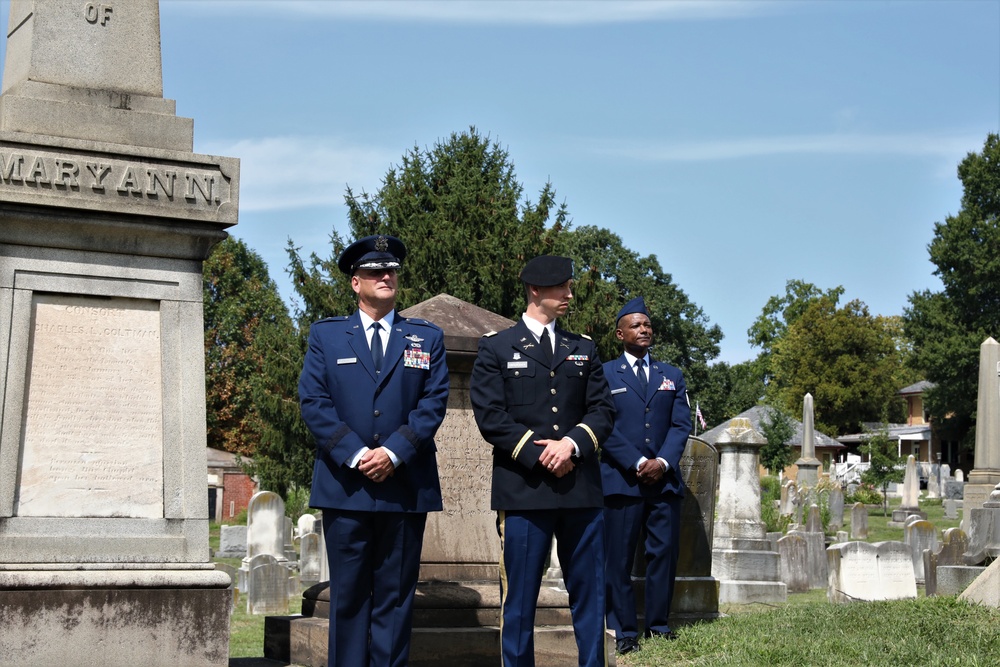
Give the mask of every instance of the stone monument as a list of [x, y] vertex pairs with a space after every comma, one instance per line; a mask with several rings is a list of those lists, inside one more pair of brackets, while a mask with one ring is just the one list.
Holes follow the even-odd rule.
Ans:
[[104, 4], [59, 0], [18, 0], [11, 3], [5, 65], [0, 96], [0, 415], [0, 642], [5, 667], [100, 664], [104, 667], [228, 664], [229, 576], [209, 562], [201, 263], [237, 220], [239, 164], [236, 159], [193, 154], [193, 120], [175, 116], [175, 102], [163, 98], [157, 0]]
[[801, 448], [801, 456], [795, 463], [798, 469], [797, 482], [800, 487], [814, 488], [817, 484], [819, 479], [819, 469], [822, 463], [815, 457], [814, 403], [811, 393], [806, 393], [803, 402], [803, 430]]
[[908, 517], [916, 515], [923, 519], [927, 517], [926, 512], [921, 511], [919, 507], [919, 479], [917, 471], [915, 457], [909, 454], [905, 468], [902, 497], [900, 506], [892, 511], [892, 519], [889, 525], [895, 527], [903, 527]]
[[[964, 486], [964, 508], [966, 512], [982, 507], [1000, 481], [1000, 345], [990, 336], [981, 344], [976, 416], [975, 467], [968, 475], [968, 480]], [[963, 528], [971, 533], [970, 527], [963, 522]]]
[[784, 602], [787, 598], [787, 587], [781, 580], [780, 561], [778, 553], [772, 549], [766, 535], [766, 526], [761, 520], [761, 501], [759, 467], [759, 450], [767, 440], [753, 428], [749, 419], [737, 418], [731, 421], [714, 445], [720, 453], [719, 487], [712, 556], [712, 575], [720, 581], [719, 603]]

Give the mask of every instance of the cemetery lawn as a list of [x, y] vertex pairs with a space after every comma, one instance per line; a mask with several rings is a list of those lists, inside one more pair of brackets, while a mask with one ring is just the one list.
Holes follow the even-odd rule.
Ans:
[[790, 596], [786, 605], [746, 605], [725, 610], [729, 617], [675, 629], [678, 640], [651, 639], [643, 641], [641, 651], [617, 658], [617, 664], [624, 667], [682, 666], [757, 667], [784, 665], [865, 667], [871, 665], [941, 666], [947, 665], [980, 666], [1000, 664], [1000, 610], [964, 602], [953, 596], [836, 605], [826, 602], [824, 590]]

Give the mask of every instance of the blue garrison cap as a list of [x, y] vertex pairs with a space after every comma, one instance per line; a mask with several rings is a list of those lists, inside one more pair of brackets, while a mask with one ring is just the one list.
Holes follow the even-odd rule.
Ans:
[[345, 249], [338, 260], [338, 268], [347, 275], [352, 275], [359, 269], [399, 269], [406, 254], [406, 248], [402, 241], [395, 237], [386, 235], [379, 235], [365, 237], [357, 240]]
[[632, 299], [626, 303], [618, 313], [615, 322], [617, 323], [620, 319], [626, 315], [637, 313], [645, 314], [649, 318], [649, 312], [645, 305], [643, 297], [639, 296]]
[[542, 255], [529, 260], [520, 273], [520, 279], [526, 284], [541, 287], [560, 285], [571, 279], [573, 275], [573, 266], [572, 259], [568, 257], [546, 255]]

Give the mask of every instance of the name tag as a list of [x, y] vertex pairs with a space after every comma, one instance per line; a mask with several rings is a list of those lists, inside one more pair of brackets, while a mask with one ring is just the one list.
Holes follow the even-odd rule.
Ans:
[[622, 387], [622, 388], [610, 390], [612, 395], [623, 393], [627, 391], [627, 387]]
[[404, 351], [404, 367], [421, 369], [425, 370], [429, 370], [430, 366], [430, 352], [423, 352], [418, 349], [408, 349]]
[[352, 364], [357, 363], [357, 357], [352, 357], [350, 358], [340, 358], [336, 360], [338, 365], [348, 364]]
[[526, 369], [528, 366], [528, 361], [507, 361], [507, 369]]

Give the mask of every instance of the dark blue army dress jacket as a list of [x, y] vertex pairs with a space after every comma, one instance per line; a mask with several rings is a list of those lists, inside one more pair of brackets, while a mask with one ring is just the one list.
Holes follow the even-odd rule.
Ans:
[[[635, 372], [622, 356], [603, 365], [617, 411], [616, 421], [611, 435], [605, 443], [602, 458], [602, 477], [605, 495], [656, 496], [669, 492], [683, 496], [684, 488], [679, 466], [692, 426], [685, 385], [681, 370], [662, 361], [650, 360], [647, 390], [642, 392]], [[659, 484], [650, 485], [638, 483], [634, 467], [642, 455], [649, 459], [662, 458], [671, 466]]]
[[[442, 509], [434, 436], [446, 413], [449, 382], [442, 331], [425, 320], [402, 318], [397, 312], [385, 352], [382, 373], [377, 375], [358, 311], [351, 316], [325, 319], [312, 325], [299, 390], [302, 415], [317, 444], [310, 503], [311, 507], [365, 511], [429, 512]], [[372, 448], [383, 446], [393, 452], [400, 462], [393, 475], [378, 484], [348, 466], [353, 455], [364, 446]]]
[[[614, 409], [595, 344], [586, 337], [556, 329], [555, 353], [550, 367], [533, 335], [522, 320], [512, 328], [482, 338], [471, 378], [470, 396], [480, 433], [493, 447], [493, 468], [491, 508], [501, 510], [524, 510], [593, 507], [603, 507], [603, 499], [598, 458], [600, 446], [611, 432]], [[544, 447], [533, 444], [536, 439], [557, 439], [571, 437], [579, 447], [580, 456], [574, 459], [575, 469], [558, 479], [537, 462]]]

